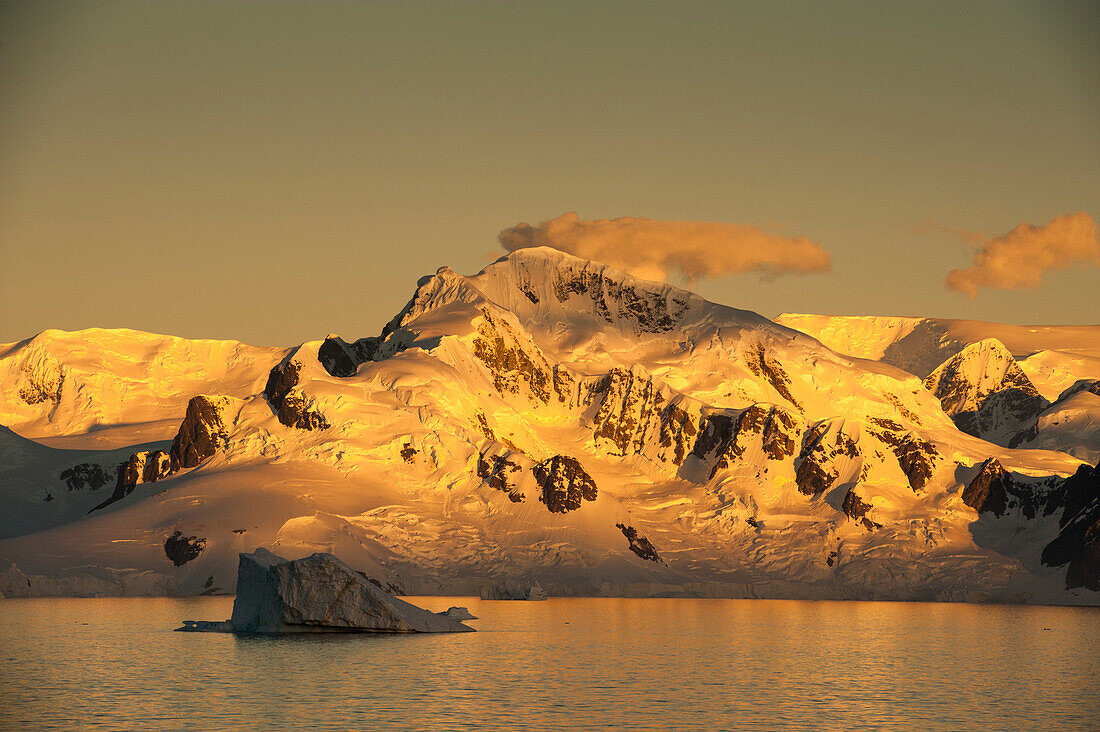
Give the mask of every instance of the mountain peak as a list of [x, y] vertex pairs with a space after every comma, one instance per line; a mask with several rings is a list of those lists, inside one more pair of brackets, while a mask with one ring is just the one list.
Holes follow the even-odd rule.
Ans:
[[969, 345], [943, 363], [925, 379], [924, 385], [938, 397], [945, 411], [962, 431], [996, 442], [1006, 443], [1028, 422], [1049, 405], [1039, 394], [1005, 345], [995, 338], [987, 338]]

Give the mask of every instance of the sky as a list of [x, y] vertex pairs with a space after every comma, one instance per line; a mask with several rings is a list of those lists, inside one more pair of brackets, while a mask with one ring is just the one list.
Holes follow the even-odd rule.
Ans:
[[747, 232], [813, 246], [818, 265], [779, 271], [709, 265], [696, 251], [689, 268], [666, 262], [647, 268], [712, 300], [774, 316], [782, 312], [933, 316], [1037, 324], [1100, 323], [1100, 270], [1087, 261], [1022, 278], [1021, 289], [997, 289], [983, 273], [946, 276], [1002, 249], [1032, 264], [1026, 233], [1072, 213], [1100, 219], [1100, 5], [1093, 2], [752, 3], [542, 2], [9, 2], [0, 2], [0, 343], [27, 338], [46, 328], [126, 327], [190, 337], [233, 338], [260, 345], [291, 345], [335, 332], [349, 339], [376, 334], [411, 296], [417, 279], [445, 264], [470, 275], [504, 252], [497, 235], [527, 222], [529, 232], [575, 211], [582, 227], [605, 229], [626, 216], [656, 222], [643, 246], [662, 249], [661, 232], [699, 221], [707, 231]]

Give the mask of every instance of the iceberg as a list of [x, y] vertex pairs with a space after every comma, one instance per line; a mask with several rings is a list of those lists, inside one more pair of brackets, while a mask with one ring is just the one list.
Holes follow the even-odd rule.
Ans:
[[225, 622], [185, 621], [179, 632], [222, 632], [271, 634], [337, 632], [360, 633], [433, 633], [474, 631], [453, 617], [464, 614], [472, 620], [465, 608], [452, 608], [443, 613], [433, 613], [397, 598], [381, 589], [332, 554], [317, 553], [303, 559], [288, 560], [260, 547], [254, 553], [240, 553], [236, 593], [231, 619]]

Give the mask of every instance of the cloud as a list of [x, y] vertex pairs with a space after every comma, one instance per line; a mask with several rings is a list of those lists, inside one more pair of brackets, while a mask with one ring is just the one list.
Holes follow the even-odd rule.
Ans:
[[766, 278], [788, 273], [827, 272], [831, 269], [830, 257], [820, 244], [804, 237], [788, 237], [767, 233], [756, 226], [692, 221], [665, 221], [628, 217], [609, 220], [581, 220], [576, 213], [568, 213], [535, 226], [523, 223], [500, 231], [499, 242], [508, 252], [528, 247], [549, 246], [583, 258], [601, 261], [645, 279], [666, 280], [670, 274], [678, 273], [690, 281], [738, 273], [759, 272]]
[[1039, 227], [1022, 222], [1013, 230], [982, 243], [975, 253], [973, 264], [969, 267], [950, 271], [945, 278], [945, 285], [948, 289], [967, 293], [972, 300], [982, 287], [994, 289], [1014, 290], [1034, 287], [1040, 284], [1042, 277], [1048, 270], [1065, 269], [1078, 262], [1091, 263], [1100, 267], [1100, 244], [1097, 237], [1097, 224], [1088, 214], [1082, 212], [1058, 217]]

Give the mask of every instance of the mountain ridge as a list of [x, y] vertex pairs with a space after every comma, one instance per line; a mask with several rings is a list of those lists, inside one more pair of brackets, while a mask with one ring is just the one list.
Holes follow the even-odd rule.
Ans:
[[[125, 495], [83, 518], [0, 540], [0, 556], [16, 564], [1, 592], [15, 591], [26, 575], [34, 592], [70, 591], [86, 580], [99, 589], [123, 567], [144, 573], [127, 587], [186, 594], [229, 585], [236, 552], [266, 545], [288, 557], [329, 550], [379, 580], [419, 592], [471, 592], [501, 582], [535, 579], [556, 594], [635, 594], [1094, 602], [1041, 561], [1042, 550], [1061, 533], [1056, 518], [1024, 514], [1024, 499], [997, 516], [967, 505], [961, 493], [992, 457], [1017, 481], [1064, 480], [1083, 462], [1064, 453], [1004, 448], [960, 432], [919, 378], [835, 353], [815, 339], [750, 312], [719, 305], [672, 286], [634, 279], [606, 266], [547, 250], [513, 252], [468, 278], [445, 267], [420, 280], [409, 303], [376, 335], [349, 342], [332, 335], [288, 349], [244, 350], [219, 391], [217, 369], [205, 369], [202, 393], [227, 399], [215, 426], [176, 401], [118, 405], [117, 413], [174, 419], [181, 435], [183, 411], [212, 438], [195, 463], [149, 482], [138, 480]], [[171, 536], [194, 537], [203, 549], [177, 568], [165, 556]], [[33, 508], [42, 495], [0, 480], [5, 500]], [[11, 407], [10, 394], [0, 421], [22, 415], [26, 426], [43, 424], [33, 405]], [[88, 572], [74, 571], [73, 557], [44, 546], [77, 546]], [[81, 422], [61, 412], [48, 422], [80, 430]], [[59, 500], [90, 504], [90, 494], [67, 490]], [[70, 404], [62, 384], [55, 406]], [[194, 357], [221, 358], [217, 348]]]

